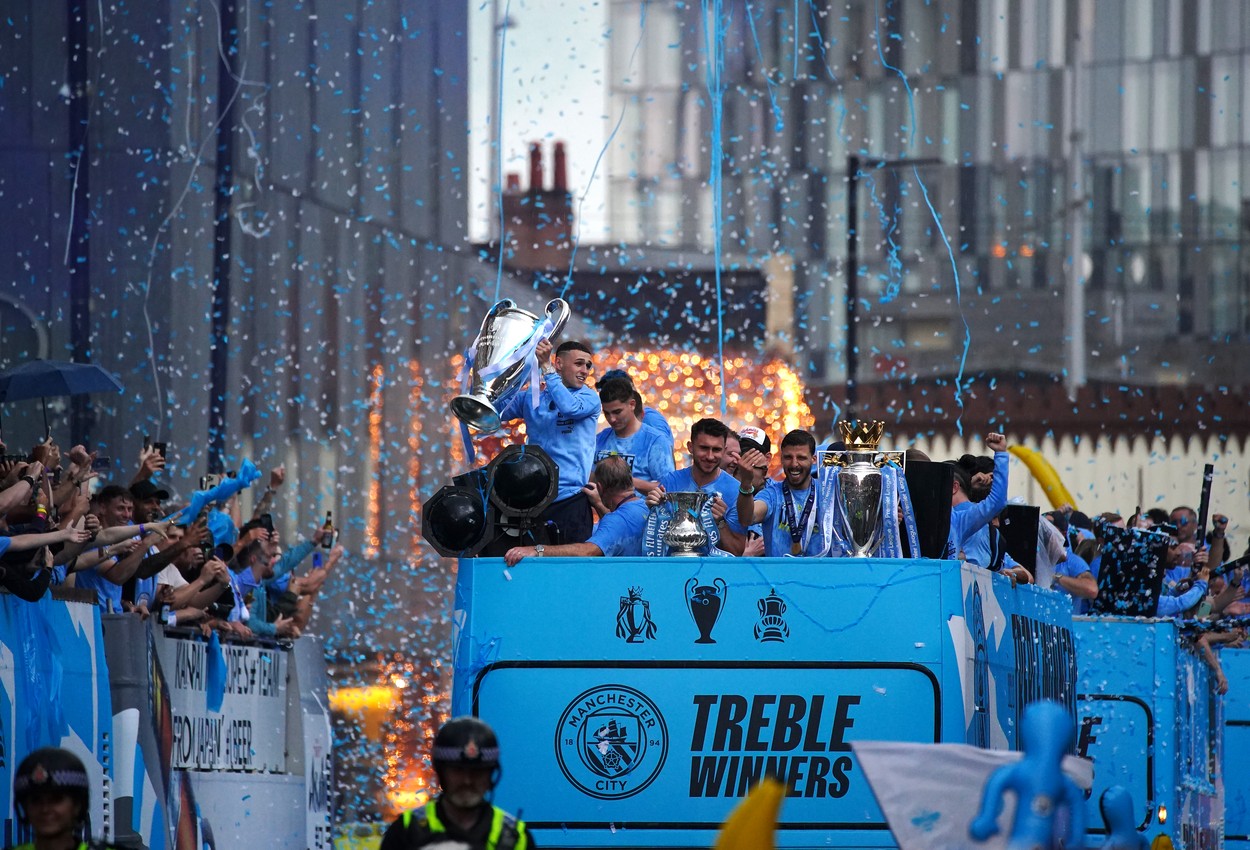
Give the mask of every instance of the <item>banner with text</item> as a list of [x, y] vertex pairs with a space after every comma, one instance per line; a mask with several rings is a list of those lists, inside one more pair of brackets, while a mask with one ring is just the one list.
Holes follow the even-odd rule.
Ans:
[[220, 711], [209, 711], [208, 643], [196, 638], [168, 638], [157, 643], [162, 666], [166, 673], [173, 710], [173, 767], [199, 770], [284, 772], [286, 768], [286, 653], [281, 648], [222, 644], [226, 669], [225, 692]]

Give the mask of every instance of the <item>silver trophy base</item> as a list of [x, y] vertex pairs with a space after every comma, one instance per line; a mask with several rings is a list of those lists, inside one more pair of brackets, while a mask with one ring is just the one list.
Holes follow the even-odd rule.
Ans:
[[453, 415], [472, 429], [476, 431], [489, 433], [498, 430], [502, 424], [498, 413], [488, 401], [471, 395], [459, 395], [452, 399], [450, 406]]

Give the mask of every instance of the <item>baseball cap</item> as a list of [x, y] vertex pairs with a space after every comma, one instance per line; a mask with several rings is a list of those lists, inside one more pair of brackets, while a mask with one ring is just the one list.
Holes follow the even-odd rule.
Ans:
[[145, 479], [135, 483], [130, 486], [130, 492], [132, 496], [136, 501], [140, 501], [155, 497], [163, 501], [167, 500], [171, 497], [169, 492], [150, 481]]
[[765, 454], [769, 453], [771, 449], [771, 443], [769, 437], [762, 429], [752, 426], [748, 426], [741, 429], [738, 434], [740, 447], [744, 453], [750, 449], [755, 449]]

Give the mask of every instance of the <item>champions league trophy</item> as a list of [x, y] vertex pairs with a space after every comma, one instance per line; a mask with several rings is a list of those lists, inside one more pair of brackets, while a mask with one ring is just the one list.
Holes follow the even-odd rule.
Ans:
[[702, 518], [704, 507], [712, 498], [711, 494], [697, 491], [691, 492], [667, 492], [664, 497], [664, 503], [670, 513], [670, 519], [663, 536], [670, 557], [698, 557], [701, 549], [709, 543], [709, 537], [702, 524]]
[[499, 411], [513, 394], [523, 386], [527, 377], [537, 381], [535, 370], [525, 368], [538, 342], [558, 335], [572, 313], [567, 301], [557, 298], [547, 303], [545, 320], [521, 308], [511, 299], [501, 300], [491, 308], [484, 319], [466, 366], [470, 380], [468, 392], [457, 396], [450, 403], [451, 412], [469, 427], [480, 432], [493, 432], [501, 426]]
[[883, 492], [881, 467], [891, 462], [903, 466], [903, 452], [879, 452], [877, 446], [884, 429], [884, 422], [853, 423], [843, 420], [838, 425], [846, 450], [825, 452], [822, 456], [822, 470], [839, 467], [836, 478], [839, 511], [842, 527], [838, 530], [847, 543], [852, 557], [869, 557], [881, 542], [884, 521], [895, 522], [895, 516], [882, 517], [882, 498]]

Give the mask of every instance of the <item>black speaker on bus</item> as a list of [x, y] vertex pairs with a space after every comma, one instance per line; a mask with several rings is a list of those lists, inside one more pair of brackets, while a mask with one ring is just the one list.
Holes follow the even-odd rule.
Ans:
[[948, 464], [930, 461], [908, 460], [905, 469], [905, 475], [916, 521], [920, 547], [920, 553], [911, 553], [912, 557], [940, 559], [945, 552], [950, 531], [951, 501], [954, 472]]
[[998, 531], [1001, 535], [1007, 552], [1036, 578], [1036, 562], [1040, 513], [1040, 508], [1036, 506], [1020, 505], [1008, 505], [1000, 512]]
[[538, 518], [554, 499], [558, 488], [558, 467], [546, 452], [536, 446], [520, 444], [506, 447], [486, 466], [453, 477], [451, 485], [445, 486], [422, 506], [422, 536], [442, 555], [449, 557], [498, 557], [514, 546], [555, 543], [547, 528], [538, 524]]

